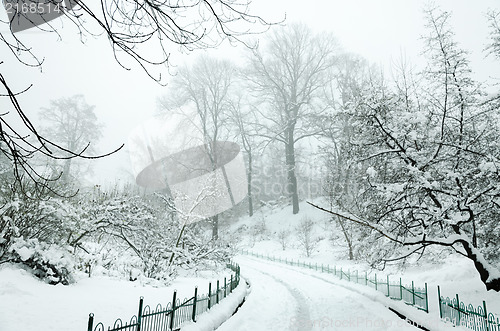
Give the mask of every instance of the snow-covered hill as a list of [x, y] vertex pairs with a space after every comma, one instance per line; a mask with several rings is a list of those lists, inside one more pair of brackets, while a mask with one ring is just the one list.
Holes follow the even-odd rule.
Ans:
[[[457, 254], [451, 254], [447, 251], [433, 251], [432, 256], [408, 263], [403, 266], [388, 266], [383, 271], [373, 270], [366, 261], [348, 260], [348, 250], [340, 228], [333, 223], [329, 222], [329, 214], [315, 208], [303, 201], [300, 205], [300, 213], [293, 216], [291, 206], [266, 206], [258, 210], [253, 217], [244, 216], [229, 226], [228, 230], [239, 235], [238, 248], [272, 256], [293, 259], [314, 263], [334, 265], [348, 269], [371, 273], [375, 272], [381, 275], [390, 275], [392, 279], [401, 277], [405, 283], [423, 284], [428, 282], [430, 303], [437, 310], [437, 286], [440, 286], [442, 295], [452, 297], [458, 294], [461, 301], [478, 307], [485, 299], [489, 312], [495, 313], [500, 316], [500, 293], [487, 291], [471, 261]], [[296, 229], [303, 219], [311, 219], [315, 224], [312, 236], [318, 242], [310, 257], [307, 257], [299, 242]], [[279, 232], [290, 229], [287, 247], [284, 251], [280, 243]], [[311, 202], [319, 205], [328, 206], [325, 201], [318, 199]]]

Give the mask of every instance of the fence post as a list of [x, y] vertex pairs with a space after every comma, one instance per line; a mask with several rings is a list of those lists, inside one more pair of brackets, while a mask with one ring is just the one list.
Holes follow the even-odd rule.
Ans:
[[197, 294], [198, 288], [196, 285], [195, 290], [193, 301], [193, 306], [192, 317], [192, 321], [195, 322], [196, 320], [196, 310], [197, 298]]
[[321, 271], [323, 274], [324, 271], [323, 262], [321, 265]]
[[486, 304], [484, 300], [483, 301], [484, 313], [485, 317], [486, 331], [489, 331], [488, 315], [487, 313]]
[[208, 309], [212, 308], [211, 307], [211, 282], [209, 282], [209, 286], [208, 297]]
[[456, 295], [457, 306], [458, 316], [458, 324], [456, 325], [460, 325], [461, 316], [460, 315], [461, 311], [460, 310], [460, 303], [458, 293]]
[[440, 317], [442, 320], [443, 316], [441, 304], [441, 301], [440, 288], [438, 284], [437, 288], [438, 292], [438, 299], [439, 307]]
[[224, 277], [224, 298], [226, 298], [227, 286], [226, 277]]
[[173, 330], [174, 325], [174, 321], [176, 305], [176, 294], [177, 296], [176, 290], [174, 290], [172, 304], [172, 310], [170, 322], [170, 330]]
[[428, 290], [427, 283], [425, 283], [425, 291], [426, 307], [426, 312], [429, 313], [428, 298]]
[[89, 314], [88, 327], [88, 331], [94, 331], [92, 330], [93, 328], [93, 324], [94, 314], [92, 313]]
[[400, 300], [403, 300], [403, 291], [402, 291], [403, 289], [401, 277], [400, 278], [399, 286], [400, 288]]
[[220, 303], [219, 302], [219, 293], [220, 289], [219, 284], [219, 280], [217, 280], [217, 285], [216, 300], [216, 304]]
[[232, 293], [233, 287], [233, 276], [231, 273], [230, 284], [230, 293]]
[[414, 306], [415, 304], [415, 292], [414, 285], [414, 281], [412, 281], [412, 302]]
[[367, 286], [368, 280], [367, 276], [367, 272], [365, 270], [365, 286]]
[[342, 281], [342, 275], [343, 271], [342, 273], [342, 268], [341, 266], [340, 273], [340, 278]]
[[137, 329], [135, 330], [140, 331], [141, 329], [141, 325], [143, 310], [143, 298], [141, 295], [139, 303], [139, 308], [137, 322]]
[[358, 278], [359, 274], [358, 270], [356, 270], [356, 283], [358, 284], [359, 280], [359, 276]]
[[375, 289], [378, 290], [377, 278], [377, 274], [375, 272], [375, 280], [374, 278], [375, 284]]
[[390, 284], [389, 275], [387, 275], [387, 296], [390, 297]]

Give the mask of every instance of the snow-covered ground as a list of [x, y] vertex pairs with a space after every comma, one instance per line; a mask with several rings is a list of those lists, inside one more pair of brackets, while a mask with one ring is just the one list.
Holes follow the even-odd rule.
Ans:
[[[457, 254], [449, 255], [443, 255], [438, 259], [429, 258], [406, 264], [403, 269], [399, 266], [388, 266], [384, 271], [377, 271], [370, 268], [368, 263], [358, 260], [352, 261], [348, 259], [348, 251], [339, 228], [337, 230], [339, 239], [333, 246], [330, 238], [331, 226], [326, 226], [330, 215], [301, 201], [299, 214], [293, 215], [290, 206], [269, 208], [265, 206], [251, 218], [246, 216], [229, 226], [230, 231], [244, 233], [243, 228], [249, 233], [252, 225], [260, 223], [265, 225], [265, 233], [255, 240], [254, 235], [246, 234], [242, 235], [238, 248], [256, 253], [308, 262], [340, 267], [354, 271], [376, 273], [383, 279], [388, 275], [395, 280], [401, 277], [404, 284], [410, 284], [413, 280], [415, 285], [423, 287], [424, 283], [428, 284], [430, 310], [438, 310], [437, 286], [440, 286], [442, 296], [451, 298], [458, 294], [461, 301], [467, 304], [471, 304], [475, 307], [482, 306], [483, 300], [486, 302], [488, 310], [500, 317], [500, 293], [492, 291], [487, 291], [471, 261]], [[315, 231], [314, 236], [318, 239], [318, 244], [310, 258], [306, 256], [303, 249], [297, 244], [297, 240], [292, 233], [288, 240], [288, 246], [284, 251], [278, 239], [278, 233], [285, 228], [293, 232], [301, 221], [306, 216], [315, 222]], [[317, 200], [313, 203], [326, 205], [324, 201]]]
[[346, 329], [401, 330], [405, 323], [381, 304], [342, 287], [324, 281], [283, 266], [242, 257], [238, 260], [244, 270], [243, 275], [251, 280], [252, 292], [248, 299], [237, 314], [218, 329], [222, 331], [243, 330], [281, 330]]
[[[408, 316], [419, 324], [426, 325], [432, 330], [447, 330], [451, 328], [438, 320], [437, 285], [441, 286], [442, 295], [453, 297], [457, 292], [463, 302], [479, 306], [485, 299], [489, 312], [500, 313], [500, 294], [485, 290], [471, 262], [458, 256], [449, 256], [442, 260], [427, 259], [407, 265], [403, 268], [391, 267], [377, 274], [385, 276], [389, 273], [392, 279], [402, 277], [404, 285], [413, 281], [418, 285], [428, 282], [430, 314], [426, 314], [414, 308], [390, 299], [368, 287], [343, 281], [332, 275], [240, 255], [235, 260], [240, 264], [244, 280], [233, 296], [219, 306], [215, 307], [206, 315], [199, 316], [197, 324], [187, 323], [182, 330], [211, 330], [223, 323], [218, 330], [314, 330], [318, 329], [393, 330], [415, 329], [388, 309], [392, 307]], [[112, 325], [117, 318], [127, 321], [137, 313], [139, 297], [143, 295], [145, 305], [155, 306], [159, 303], [165, 305], [171, 301], [174, 289], [178, 291], [177, 298], [192, 297], [195, 285], [199, 287], [199, 295], [208, 292], [208, 281], [214, 282], [230, 274], [229, 269], [225, 274], [201, 273], [196, 277], [179, 277], [169, 287], [154, 286], [107, 277], [80, 278], [77, 283], [67, 286], [45, 284], [17, 266], [6, 264], [0, 266], [0, 331], [85, 330], [89, 313], [95, 313], [95, 324], [102, 321], [106, 326]], [[228, 233], [237, 234], [237, 248], [286, 258], [373, 273], [366, 262], [347, 260], [347, 249], [340, 238], [332, 244], [331, 229], [328, 225], [328, 215], [305, 203], [301, 203], [301, 213], [293, 216], [289, 207], [263, 207], [253, 218], [245, 217], [225, 227]], [[307, 258], [299, 246], [293, 232], [305, 215], [315, 222], [315, 237], [318, 243], [311, 256]], [[288, 228], [292, 233], [284, 251], [276, 234]], [[246, 301], [236, 314], [224, 323], [245, 296]], [[256, 226], [265, 229], [256, 236], [251, 229]], [[247, 293], [246, 281], [252, 285]]]
[[316, 271], [308, 270], [244, 256], [236, 259], [242, 268], [242, 275], [251, 280], [251, 292], [245, 303], [236, 314], [217, 330], [223, 331], [244, 330], [397, 330], [418, 330], [415, 326], [399, 317], [387, 308], [390, 307], [399, 311], [407, 316], [415, 323], [433, 330], [462, 330], [442, 323], [437, 315], [421, 312], [398, 301], [394, 301], [375, 291], [373, 289], [339, 280], [332, 275], [320, 274]]
[[173, 291], [177, 289], [177, 298], [193, 297], [195, 285], [199, 287], [198, 294], [208, 294], [208, 282], [216, 283], [217, 279], [221, 280], [225, 277], [230, 277], [231, 272], [227, 270], [220, 274], [215, 274], [211, 272], [202, 273], [197, 278], [187, 277], [179, 277], [169, 287], [156, 287], [114, 278], [102, 277], [83, 278], [74, 284], [66, 286], [62, 285], [49, 285], [39, 280], [26, 271], [13, 265], [5, 264], [0, 267], [0, 331], [44, 331], [48, 330], [57, 331], [86, 330], [88, 321], [89, 313], [94, 313], [95, 325], [100, 321], [106, 326], [112, 326], [117, 317], [128, 322], [132, 316], [138, 313], [139, 297], [144, 296], [144, 305], [149, 305], [154, 309], [159, 302], [163, 306], [172, 301]]

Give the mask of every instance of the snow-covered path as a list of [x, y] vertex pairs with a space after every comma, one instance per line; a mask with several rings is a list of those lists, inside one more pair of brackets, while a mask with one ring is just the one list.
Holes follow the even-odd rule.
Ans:
[[239, 257], [237, 261], [242, 269], [242, 275], [251, 282], [251, 291], [245, 303], [235, 315], [219, 327], [219, 331], [270, 330], [280, 331], [285, 330], [401, 330], [419, 330], [401, 319], [381, 304], [332, 282], [303, 272], [297, 268], [248, 257]]

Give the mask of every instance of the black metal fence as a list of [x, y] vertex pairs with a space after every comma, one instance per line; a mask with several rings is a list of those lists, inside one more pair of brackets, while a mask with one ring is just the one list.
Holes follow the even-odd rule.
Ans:
[[421, 310], [428, 312], [428, 298], [427, 283], [422, 287], [415, 287], [413, 280], [411, 285], [403, 285], [400, 277], [398, 282], [391, 282], [389, 276], [381, 277], [376, 274], [369, 276], [366, 272], [361, 274], [356, 271], [354, 272], [333, 266], [322, 264], [317, 264], [307, 263], [303, 261], [296, 260], [278, 257], [260, 254], [245, 250], [241, 253], [290, 265], [303, 267], [335, 275], [342, 279], [371, 287], [381, 292], [392, 299], [400, 300]]
[[490, 312], [489, 314], [486, 307], [486, 303], [484, 300], [482, 306], [475, 307], [471, 304], [467, 305], [459, 300], [458, 293], [452, 300], [448, 297], [445, 298], [441, 295], [440, 288], [438, 285], [438, 292], [440, 315], [442, 319], [449, 321], [455, 325], [465, 326], [470, 329], [478, 331], [500, 331], [500, 319]]
[[[428, 313], [428, 291], [426, 282], [423, 288], [415, 287], [413, 280], [411, 285], [403, 285], [400, 277], [398, 281], [391, 281], [389, 276], [381, 277], [376, 274], [372, 277], [368, 277], [367, 272], [360, 275], [356, 272], [346, 271], [335, 266], [314, 264], [296, 260], [260, 254], [245, 250], [241, 253], [290, 265], [303, 267], [336, 275], [341, 279], [369, 286], [383, 293], [388, 297], [404, 302]], [[448, 321], [456, 325], [463, 326], [476, 331], [500, 331], [500, 319], [492, 313], [488, 313], [485, 301], [483, 301], [483, 305], [475, 308], [471, 304], [467, 305], [459, 300], [458, 294], [452, 299], [442, 297], [438, 285], [438, 292], [440, 315], [441, 319]]]
[[208, 293], [203, 295], [198, 295], [198, 287], [194, 288], [194, 296], [181, 301], [177, 297], [177, 292], [174, 290], [172, 301], [164, 307], [159, 303], [154, 310], [149, 305], [143, 306], [143, 297], [140, 298], [139, 303], [138, 314], [133, 316], [128, 322], [124, 322], [120, 319], [117, 319], [112, 327], [110, 326], [106, 329], [102, 322], [97, 323], [94, 327], [94, 313], [89, 315], [87, 331], [137, 331], [178, 330], [183, 323], [190, 320], [195, 322], [197, 316], [205, 312], [229, 294], [239, 285], [240, 277], [240, 266], [234, 263], [230, 263], [226, 266], [234, 272], [229, 279], [225, 278], [223, 284], [217, 279], [216, 287], [209, 283], [208, 286]]

